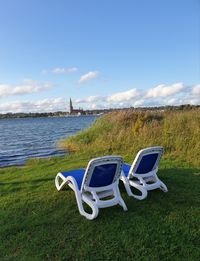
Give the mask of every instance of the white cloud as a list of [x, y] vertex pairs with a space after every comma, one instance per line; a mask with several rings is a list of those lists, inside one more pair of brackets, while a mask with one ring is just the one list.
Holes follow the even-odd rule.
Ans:
[[147, 90], [146, 97], [149, 98], [154, 97], [152, 98], [161, 97], [166, 97], [177, 93], [183, 90], [184, 88], [183, 83], [176, 83], [171, 85], [166, 85], [162, 84], [157, 86], [153, 88], [148, 91]]
[[63, 68], [59, 67], [58, 67], [53, 69], [52, 68], [52, 73], [59, 74], [65, 74], [72, 73], [78, 71], [78, 68], [77, 67], [65, 68], [61, 67]]
[[[78, 107], [78, 104], [84, 104], [84, 109], [105, 109], [112, 108], [137, 107], [159, 106], [170, 105], [193, 104], [197, 105], [200, 104], [200, 97], [199, 93], [200, 89], [200, 84], [199, 84], [185, 88], [178, 87], [181, 89], [179, 92], [176, 87], [176, 91], [172, 96], [172, 94], [164, 96], [148, 97], [144, 93], [136, 89], [132, 89], [122, 92], [114, 93], [108, 96], [89, 96], [85, 98], [73, 100], [74, 108]], [[26, 102], [17, 101], [10, 103], [0, 103], [0, 113], [13, 112], [34, 112], [63, 111], [67, 111], [68, 107], [68, 102], [61, 98], [54, 99], [45, 99], [37, 101], [24, 101]], [[20, 86], [16, 86], [15, 91], [12, 90], [12, 95], [15, 93], [19, 94], [22, 93], [29, 93], [32, 91], [38, 91], [37, 85], [34, 85], [36, 89], [32, 88], [28, 89], [28, 88], [22, 89], [26, 86], [32, 86], [32, 80], [25, 80], [23, 88], [17, 88]], [[3, 89], [0, 88], [0, 95], [11, 95], [5, 88]], [[48, 84], [43, 86], [43, 88], [49, 88]], [[179, 87], [176, 84], [172, 84], [171, 86]], [[158, 86], [154, 88], [153, 89], [157, 88]]]
[[79, 83], [82, 83], [98, 77], [99, 73], [98, 71], [93, 71], [92, 73], [92, 71], [87, 73], [83, 75], [82, 75], [79, 81]]
[[98, 102], [105, 101], [106, 97], [100, 96], [90, 96], [84, 99], [77, 99], [76, 98], [75, 103], [85, 103]]
[[192, 98], [186, 103], [185, 104], [199, 105], [200, 105], [200, 95], [199, 97], [193, 98]]
[[196, 105], [200, 104], [200, 96], [198, 97], [192, 97], [194, 96], [190, 94], [185, 96], [180, 97], [176, 97], [164, 100], [164, 105], [183, 105], [185, 104]]
[[90, 96], [84, 99], [77, 99], [76, 98], [75, 103], [87, 103], [100, 102], [117, 103], [119, 104], [121, 101], [121, 103], [134, 100], [135, 98], [139, 96], [139, 91], [138, 93], [137, 89], [130, 89], [130, 90], [123, 92], [115, 93], [109, 96]]
[[200, 95], [200, 84], [198, 84], [194, 86], [192, 90], [192, 93], [195, 95]]
[[137, 89], [133, 89], [123, 92], [121, 92], [113, 94], [112, 95], [107, 97], [107, 101], [110, 102], [118, 102], [129, 101], [134, 99], [139, 96], [139, 91], [138, 93]]
[[23, 83], [19, 85], [4, 84], [0, 84], [0, 98], [3, 97], [9, 96], [20, 95], [29, 94], [39, 92], [53, 87], [53, 84], [49, 83], [38, 83], [38, 82], [31, 79], [24, 79]]
[[145, 93], [144, 91], [140, 91], [136, 89], [131, 89], [127, 91], [123, 92], [115, 93], [108, 96], [90, 96], [84, 99], [78, 99], [74, 102], [79, 103], [85, 103], [85, 107], [90, 108], [114, 108], [119, 107], [117, 108], [129, 107], [133, 106], [134, 107], [142, 107], [140, 106], [146, 107], [171, 105], [192, 104], [200, 104], [200, 96], [198, 95], [200, 92], [200, 84], [194, 86], [190, 86], [185, 87], [182, 83], [175, 83], [171, 85], [160, 85], [153, 88]]
[[137, 99], [133, 104], [134, 107], [139, 107], [144, 105], [145, 103], [145, 99]]
[[36, 102], [30, 101], [15, 101], [11, 103], [6, 103], [0, 104], [0, 113], [4, 113], [13, 112], [17, 113], [20, 112], [48, 112], [59, 111], [63, 111], [67, 110], [67, 105], [66, 100], [65, 102], [63, 98], [58, 98], [54, 99], [46, 99], [35, 101]]
[[105, 107], [100, 105], [101, 104], [92, 103], [90, 107], [90, 109], [94, 110], [97, 109], [101, 108], [102, 109]]

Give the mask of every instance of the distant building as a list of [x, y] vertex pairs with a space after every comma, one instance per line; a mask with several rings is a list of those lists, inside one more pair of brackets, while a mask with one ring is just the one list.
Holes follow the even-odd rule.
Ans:
[[73, 107], [71, 98], [70, 97], [69, 104], [69, 115], [84, 115], [85, 114], [84, 110], [79, 108], [80, 109], [74, 109]]

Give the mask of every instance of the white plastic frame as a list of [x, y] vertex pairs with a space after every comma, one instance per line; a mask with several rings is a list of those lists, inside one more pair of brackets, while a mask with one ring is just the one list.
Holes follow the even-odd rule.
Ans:
[[[67, 185], [75, 192], [76, 199], [78, 207], [80, 214], [84, 216], [88, 219], [91, 220], [97, 217], [99, 212], [99, 208], [103, 208], [113, 206], [119, 204], [123, 209], [124, 211], [128, 210], [125, 203], [121, 196], [118, 185], [122, 169], [123, 159], [118, 156], [106, 156], [90, 160], [86, 169], [85, 172], [82, 183], [81, 190], [79, 190], [76, 180], [72, 176], [64, 177], [62, 173], [58, 173], [55, 179], [55, 184], [58, 191], [62, 189]], [[96, 166], [107, 164], [113, 164], [111, 163], [117, 164], [117, 169], [113, 181], [113, 183], [107, 186], [101, 187], [91, 187], [89, 186], [91, 178], [93, 174], [93, 171]], [[92, 210], [91, 214], [86, 212], [83, 206], [83, 202], [89, 205]], [[108, 196], [112, 196], [112, 199], [103, 199]]]
[[[128, 195], [133, 197], [139, 200], [142, 200], [146, 198], [149, 190], [157, 189], [158, 188], [165, 192], [169, 191], [168, 190], [165, 184], [159, 179], [157, 175], [158, 167], [160, 160], [164, 152], [164, 151], [163, 147], [158, 146], [154, 147], [151, 147], [140, 150], [132, 164], [127, 177], [125, 175], [122, 169], [121, 179], [123, 182]], [[136, 171], [139, 164], [142, 159], [143, 156], [151, 154], [155, 154], [153, 153], [158, 153], [158, 157], [152, 169], [152, 171], [144, 174], [137, 174]], [[130, 187], [131, 186], [139, 190], [142, 194], [140, 195], [133, 194]], [[136, 180], [131, 180], [131, 178], [136, 178]], [[151, 182], [151, 184], [148, 183]]]

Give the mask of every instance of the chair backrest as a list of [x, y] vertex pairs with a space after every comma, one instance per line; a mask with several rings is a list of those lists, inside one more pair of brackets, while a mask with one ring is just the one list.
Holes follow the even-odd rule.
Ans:
[[163, 147], [157, 146], [155, 147], [151, 147], [140, 150], [137, 155], [131, 167], [130, 172], [130, 173], [141, 174], [146, 174], [156, 169], [157, 168], [161, 158], [164, 151]]
[[110, 185], [116, 181], [120, 176], [122, 169], [123, 161], [122, 157], [118, 156], [103, 156], [105, 157], [101, 157], [94, 159], [93, 159], [88, 163], [83, 180], [81, 188], [81, 192], [84, 188], [84, 186], [88, 187], [93, 188], [105, 187]]

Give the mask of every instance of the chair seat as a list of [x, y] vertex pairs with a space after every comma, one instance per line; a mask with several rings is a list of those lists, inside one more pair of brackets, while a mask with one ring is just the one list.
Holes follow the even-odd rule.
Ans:
[[123, 166], [123, 171], [126, 177], [128, 176], [129, 171], [131, 167], [131, 165], [126, 163], [124, 163]]
[[78, 170], [73, 170], [65, 172], [61, 172], [61, 173], [65, 178], [71, 176], [76, 180], [79, 190], [81, 189], [81, 187], [83, 179], [85, 173], [85, 169], [76, 169]]

